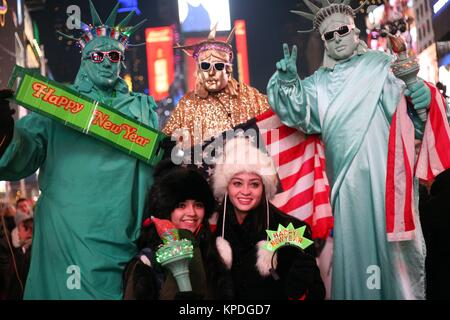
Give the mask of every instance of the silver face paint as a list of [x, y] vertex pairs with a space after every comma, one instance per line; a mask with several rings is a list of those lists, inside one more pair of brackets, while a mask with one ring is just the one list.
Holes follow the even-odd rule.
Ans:
[[[332, 59], [336, 61], [344, 60], [352, 56], [355, 52], [359, 42], [359, 31], [356, 27], [347, 34], [342, 36], [340, 36], [336, 31], [334, 34], [334, 38], [330, 40], [324, 42], [326, 54]], [[320, 35], [335, 30], [341, 27], [341, 26], [354, 24], [353, 18], [347, 15], [339, 13], [336, 13], [326, 18], [319, 28]]]

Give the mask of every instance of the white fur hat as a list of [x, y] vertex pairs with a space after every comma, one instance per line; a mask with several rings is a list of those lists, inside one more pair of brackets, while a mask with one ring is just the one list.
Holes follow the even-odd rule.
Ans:
[[269, 201], [276, 195], [278, 181], [277, 174], [272, 159], [264, 152], [260, 150], [252, 144], [250, 140], [242, 137], [238, 137], [228, 141], [225, 146], [223, 154], [217, 159], [215, 169], [213, 175], [213, 184], [214, 194], [217, 199], [223, 199], [227, 191], [228, 184], [234, 175], [244, 172], [249, 173], [255, 173], [261, 177], [265, 188], [266, 197]]

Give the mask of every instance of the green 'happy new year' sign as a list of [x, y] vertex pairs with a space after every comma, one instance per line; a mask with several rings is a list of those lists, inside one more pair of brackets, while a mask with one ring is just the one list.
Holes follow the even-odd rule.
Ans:
[[61, 122], [81, 132], [97, 138], [141, 160], [154, 165], [162, 158], [163, 152], [159, 148], [160, 141], [164, 138], [164, 134], [121, 113], [70, 88], [50, 80], [22, 67], [16, 66], [9, 82], [9, 88], [19, 78], [21, 79], [18, 88], [15, 93], [14, 100], [20, 105]]
[[286, 245], [292, 245], [300, 248], [305, 249], [311, 245], [313, 241], [305, 237], [304, 233], [306, 229], [306, 225], [299, 228], [295, 228], [292, 223], [285, 227], [280, 224], [277, 230], [266, 230], [268, 237], [268, 239], [264, 247], [266, 249], [270, 251], [275, 251], [279, 248]]

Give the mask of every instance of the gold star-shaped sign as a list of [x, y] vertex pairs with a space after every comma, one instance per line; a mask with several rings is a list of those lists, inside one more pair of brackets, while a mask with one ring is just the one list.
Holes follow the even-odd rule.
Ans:
[[289, 222], [289, 224], [286, 228], [279, 224], [277, 231], [267, 230], [268, 238], [265, 248], [272, 252], [285, 245], [293, 245], [298, 247], [302, 249], [305, 249], [313, 243], [313, 241], [303, 236], [306, 226], [298, 228], [294, 228], [293, 224]]

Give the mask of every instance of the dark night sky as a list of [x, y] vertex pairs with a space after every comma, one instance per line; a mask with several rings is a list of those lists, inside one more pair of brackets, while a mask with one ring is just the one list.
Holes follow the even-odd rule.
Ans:
[[[317, 62], [321, 60], [322, 50], [317, 35], [313, 36], [311, 45], [310, 56], [317, 61], [309, 64], [307, 64], [306, 49], [310, 36], [296, 33], [297, 29], [310, 29], [311, 22], [289, 12], [290, 9], [306, 10], [306, 6], [300, 0], [230, 0], [231, 20], [244, 19], [247, 24], [247, 38], [248, 44], [251, 84], [265, 93], [268, 80], [275, 70], [275, 64], [282, 56], [282, 43], [287, 42], [291, 46], [295, 43], [299, 48], [298, 67], [300, 75], [304, 77], [313, 71]], [[78, 47], [66, 45], [66, 40], [60, 41], [55, 31], [63, 29], [67, 18], [66, 9], [69, 5], [76, 4], [80, 6], [81, 10], [82, 21], [91, 22], [87, 0], [78, 1], [70, 0], [46, 0], [45, 9], [32, 12], [32, 17], [37, 22], [42, 42], [45, 46], [46, 56], [48, 60], [48, 64], [56, 80], [62, 82], [73, 82], [81, 60]], [[135, 24], [144, 18], [148, 19], [144, 27], [162, 26], [177, 22], [177, 0], [139, 0], [139, 7], [142, 12], [141, 16], [133, 18], [131, 24]], [[105, 20], [116, 1], [112, 0], [93, 0], [101, 18]], [[146, 76], [145, 45], [132, 50], [137, 50], [135, 56], [142, 57], [142, 63], [138, 64], [137, 68], [144, 68], [142, 74]], [[134, 42], [144, 42], [143, 38], [144, 32], [142, 28], [135, 37]], [[130, 60], [130, 53], [126, 56]], [[119, 15], [118, 20], [124, 16]]]

